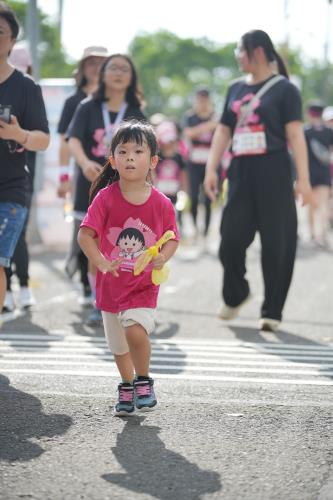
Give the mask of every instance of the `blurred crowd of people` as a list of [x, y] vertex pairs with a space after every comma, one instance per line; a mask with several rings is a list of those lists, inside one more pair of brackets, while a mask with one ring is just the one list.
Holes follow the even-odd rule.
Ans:
[[[112, 138], [120, 123], [126, 120], [150, 121], [154, 128], [159, 146], [159, 162], [154, 173], [154, 185], [171, 200], [176, 212], [181, 234], [183, 230], [183, 211], [187, 209], [192, 218], [194, 243], [199, 236], [206, 237], [210, 228], [212, 203], [221, 191], [222, 182], [228, 176], [228, 196], [223, 215], [219, 256], [224, 270], [222, 319], [231, 319], [250, 296], [250, 289], [245, 277], [245, 253], [256, 231], [260, 232], [263, 249], [263, 269], [267, 296], [263, 305], [261, 318], [272, 320], [268, 327], [274, 329], [280, 322], [284, 303], [291, 279], [296, 248], [297, 226], [293, 194], [291, 152], [298, 182], [299, 192], [309, 204], [309, 230], [314, 247], [329, 248], [329, 232], [333, 219], [332, 185], [333, 163], [333, 106], [326, 107], [320, 102], [311, 102], [306, 109], [306, 124], [303, 131], [302, 105], [298, 90], [289, 82], [287, 72], [269, 37], [257, 30], [242, 37], [235, 54], [241, 70], [250, 77], [230, 84], [221, 118], [209, 87], [194, 88], [191, 107], [180, 120], [158, 113], [146, 117], [143, 95], [134, 62], [127, 54], [110, 54], [106, 47], [94, 46], [86, 47], [75, 71], [76, 90], [66, 101], [59, 113], [58, 133], [60, 137], [58, 196], [73, 201], [73, 237], [66, 261], [66, 273], [71, 278], [78, 272], [82, 286], [81, 306], [93, 308], [87, 321], [92, 324], [101, 322], [101, 313], [95, 308], [96, 270], [88, 261], [77, 242], [77, 233], [88, 208], [90, 185], [100, 173], [108, 155]], [[35, 301], [29, 282], [29, 257], [26, 232], [33, 191], [35, 153], [48, 147], [49, 137], [45, 108], [39, 85], [31, 80], [31, 61], [26, 48], [15, 45], [18, 29], [16, 18], [4, 2], [0, 2], [0, 106], [10, 105], [10, 118], [8, 122], [0, 115], [0, 231], [7, 223], [16, 228], [9, 234], [6, 248], [0, 247], [0, 307], [4, 302], [4, 311], [12, 311], [16, 306], [31, 307]], [[11, 286], [13, 272], [17, 275], [20, 287], [19, 303], [15, 304]], [[308, 154], [311, 190], [311, 197], [307, 186], [307, 163], [303, 140]], [[204, 223], [198, 224], [198, 207], [201, 202], [204, 212]], [[267, 111], [257, 114], [257, 107], [262, 104]], [[271, 82], [267, 88], [261, 84], [267, 80]]]

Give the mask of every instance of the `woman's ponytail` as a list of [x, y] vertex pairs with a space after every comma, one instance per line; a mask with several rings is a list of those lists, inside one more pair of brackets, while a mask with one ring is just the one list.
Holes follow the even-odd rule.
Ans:
[[243, 35], [241, 38], [243, 46], [245, 50], [249, 57], [252, 57], [253, 53], [256, 48], [261, 47], [264, 51], [268, 62], [271, 63], [275, 62], [277, 66], [278, 73], [289, 79], [288, 71], [284, 62], [282, 58], [276, 50], [270, 37], [265, 31], [261, 30], [251, 30]]
[[282, 58], [276, 50], [274, 48], [274, 55], [278, 70], [279, 74], [289, 79], [289, 76], [288, 71], [284, 62]]

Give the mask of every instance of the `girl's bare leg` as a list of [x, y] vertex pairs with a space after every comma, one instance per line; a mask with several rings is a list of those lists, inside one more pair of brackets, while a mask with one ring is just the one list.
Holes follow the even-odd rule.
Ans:
[[0, 266], [0, 315], [2, 310], [5, 298], [7, 282], [6, 279], [6, 274], [4, 268], [5, 267]]
[[317, 190], [318, 208], [318, 216], [319, 236], [319, 240], [321, 243], [325, 243], [327, 239], [327, 235], [329, 224], [329, 208], [330, 186], [318, 186]]
[[122, 355], [114, 355], [116, 364], [120, 374], [123, 381], [123, 382], [127, 382], [132, 383], [134, 378], [134, 369], [132, 360], [130, 352], [129, 352]]
[[308, 211], [309, 223], [310, 235], [312, 240], [316, 240], [316, 214], [318, 203], [317, 197], [317, 193], [316, 189], [318, 188], [313, 188], [313, 195], [311, 203], [309, 204]]
[[149, 366], [150, 362], [151, 348], [149, 338], [145, 329], [139, 324], [136, 324], [129, 327], [125, 328], [126, 337], [127, 341], [130, 351], [132, 361], [135, 369], [136, 375], [141, 376], [149, 376]]

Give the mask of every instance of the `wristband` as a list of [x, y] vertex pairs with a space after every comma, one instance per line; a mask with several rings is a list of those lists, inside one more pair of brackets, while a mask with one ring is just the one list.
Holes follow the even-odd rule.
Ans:
[[67, 174], [61, 174], [59, 178], [60, 182], [68, 182], [69, 180], [69, 175]]

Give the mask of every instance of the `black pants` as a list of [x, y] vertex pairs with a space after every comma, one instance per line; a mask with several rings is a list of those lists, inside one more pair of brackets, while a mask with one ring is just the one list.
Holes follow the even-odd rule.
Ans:
[[[191, 208], [191, 212], [194, 224], [196, 225], [200, 190], [202, 188], [205, 175], [205, 165], [202, 165], [189, 163], [189, 171], [188, 169], [189, 176], [190, 188]], [[208, 231], [211, 217], [211, 202], [209, 198], [204, 194], [205, 214], [205, 225], [204, 234], [206, 235]]]
[[234, 307], [240, 304], [249, 294], [249, 284], [245, 277], [246, 271], [246, 251], [254, 239], [256, 231], [259, 231], [261, 242], [261, 262], [264, 282], [265, 294], [260, 316], [280, 320], [291, 281], [295, 259], [297, 236], [297, 216], [292, 181], [292, 174], [289, 154], [283, 152], [266, 155], [234, 159], [229, 170], [228, 200], [224, 210], [221, 225], [221, 240], [219, 256], [224, 269], [223, 288], [223, 299], [227, 305]]
[[70, 250], [68, 255], [66, 259], [65, 270], [71, 279], [78, 270], [80, 274], [80, 280], [84, 288], [90, 288], [88, 277], [88, 260], [78, 244], [77, 239], [78, 232], [82, 221], [81, 219], [74, 219], [72, 239]]

